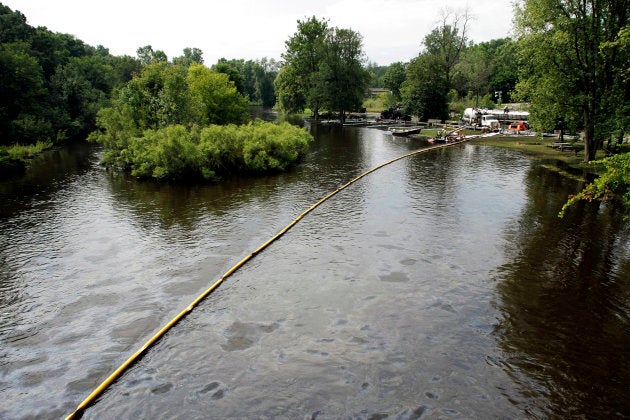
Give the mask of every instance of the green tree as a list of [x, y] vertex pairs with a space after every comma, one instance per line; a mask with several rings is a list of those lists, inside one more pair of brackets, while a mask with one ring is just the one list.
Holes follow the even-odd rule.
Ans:
[[484, 44], [478, 44], [468, 48], [463, 54], [461, 60], [456, 67], [456, 72], [461, 78], [466, 91], [472, 92], [475, 98], [475, 107], [479, 107], [479, 97], [485, 95], [490, 90], [490, 79], [491, 75], [494, 71], [494, 64], [493, 55]]
[[403, 83], [406, 79], [406, 67], [404, 63], [400, 62], [396, 62], [387, 67], [387, 69], [382, 77], [382, 86], [390, 90], [396, 101], [401, 101], [401, 88]]
[[248, 101], [243, 95], [239, 93], [233, 83], [226, 74], [215, 72], [200, 64], [192, 64], [188, 71], [187, 80], [194, 114], [197, 122], [202, 125], [215, 124], [241, 123], [246, 121], [248, 117]]
[[254, 63], [255, 87], [255, 97], [264, 107], [271, 107], [275, 105], [276, 101], [276, 96], [274, 83], [280, 67], [279, 63], [273, 59], [262, 58]]
[[168, 62], [168, 57], [164, 52], [160, 50], [156, 50], [154, 51], [152, 45], [145, 45], [147, 46], [137, 48], [137, 54], [138, 58], [143, 65], [148, 65], [157, 63], [162, 62]]
[[424, 50], [417, 58], [411, 61], [407, 67], [407, 75], [406, 80], [401, 90], [403, 103], [407, 112], [417, 115], [422, 119], [435, 118], [442, 120], [448, 119], [448, 94], [453, 86], [453, 79], [456, 67], [466, 46], [467, 40], [467, 24], [470, 16], [466, 13], [461, 15], [445, 12], [442, 17], [441, 25], [433, 29], [423, 40]]
[[614, 197], [621, 197], [623, 204], [625, 205], [626, 211], [630, 211], [630, 153], [625, 153], [616, 155], [597, 161], [592, 161], [592, 163], [603, 165], [605, 169], [605, 173], [586, 186], [583, 190], [574, 196], [571, 196], [560, 212], [558, 216], [563, 217], [568, 209], [580, 200], [589, 201], [598, 200], [603, 201], [608, 200]]
[[201, 64], [204, 62], [203, 57], [203, 53], [200, 49], [196, 48], [184, 48], [183, 52], [183, 56], [173, 58], [173, 64], [181, 65], [182, 66], [187, 67], [194, 63]]
[[[35, 134], [31, 132], [14, 132], [14, 121], [29, 121], [41, 114], [40, 104], [45, 98], [46, 93], [45, 82], [42, 69], [36, 58], [31, 55], [28, 45], [22, 42], [0, 43], [0, 144], [11, 144], [15, 142], [30, 143], [31, 139], [26, 136]], [[43, 132], [34, 135], [38, 138], [32, 140], [46, 140], [47, 136], [51, 135], [52, 127], [50, 126]], [[18, 127], [23, 127], [28, 125], [20, 123]]]
[[274, 82], [275, 89], [280, 108], [285, 111], [290, 113], [303, 111], [307, 101], [304, 86], [299, 83], [299, 76], [295, 67], [291, 66], [283, 66], [278, 73]]
[[623, 107], [626, 95], [619, 90], [627, 90], [627, 84], [619, 83], [622, 73], [627, 70], [627, 63], [619, 52], [620, 46], [616, 44], [628, 22], [630, 0], [524, 0], [522, 8], [518, 10], [516, 21], [520, 38], [519, 45], [523, 63], [521, 79], [518, 89], [521, 98], [529, 100], [532, 105], [532, 121], [541, 129], [552, 129], [556, 120], [564, 121], [575, 129], [584, 131], [585, 157], [586, 162], [594, 159], [597, 151], [614, 130], [615, 108]]
[[353, 30], [335, 28], [329, 32], [327, 42], [326, 55], [318, 73], [319, 85], [322, 90], [322, 103], [327, 109], [337, 111], [343, 124], [346, 111], [358, 111], [361, 106], [371, 79], [371, 75], [363, 66], [362, 36]]
[[425, 38], [423, 42], [426, 53], [433, 56], [436, 60], [437, 70], [441, 73], [440, 77], [444, 79], [449, 90], [452, 85], [452, 78], [455, 67], [458, 63], [462, 53], [465, 49], [467, 44], [467, 25], [470, 18], [467, 12], [461, 15], [446, 11], [442, 14], [442, 20], [441, 25], [433, 29]]
[[[218, 73], [222, 73], [227, 75], [230, 81], [233, 82], [238, 92], [246, 96], [249, 93], [245, 90], [244, 77], [243, 75], [236, 66], [232, 66], [228, 61], [223, 58], [218, 61], [218, 63], [212, 66], [212, 70]], [[244, 63], [241, 63], [241, 67], [244, 71], [245, 67]]]
[[[276, 83], [276, 90], [280, 103], [281, 108], [289, 112], [299, 112], [308, 107], [313, 111], [314, 117], [318, 118], [320, 108], [323, 102], [320, 73], [320, 67], [326, 56], [326, 41], [329, 31], [328, 22], [324, 20], [319, 20], [314, 16], [304, 21], [298, 21], [298, 31], [285, 42], [286, 50], [283, 54], [284, 66], [287, 70], [279, 74], [280, 79]], [[286, 80], [289, 75], [294, 80]]]
[[438, 56], [424, 53], [412, 60], [407, 66], [407, 77], [401, 88], [401, 95], [403, 99], [403, 105], [406, 112], [412, 115], [416, 115], [423, 121], [433, 118], [444, 120], [448, 117], [448, 84], [446, 80], [445, 75], [441, 70], [442, 62]]
[[320, 109], [325, 108], [339, 112], [342, 120], [345, 116], [345, 111], [354, 110], [360, 107], [371, 78], [370, 74], [364, 67], [364, 55], [362, 49], [362, 38], [360, 34], [349, 29], [329, 28], [328, 22], [313, 17], [303, 22], [298, 20], [298, 31], [286, 43], [287, 51], [283, 54], [284, 64], [275, 81], [276, 94], [281, 108], [289, 112], [300, 112], [307, 107], [311, 109], [315, 118], [318, 118]]
[[490, 86], [493, 91], [501, 91], [503, 96], [503, 102], [512, 102], [512, 94], [519, 80], [519, 61], [517, 47], [517, 42], [505, 37], [504, 39], [494, 40], [489, 42], [490, 52], [494, 62], [493, 68], [489, 80]]
[[35, 29], [27, 25], [26, 17], [21, 12], [12, 10], [7, 6], [0, 3], [0, 44], [9, 43], [20, 41], [26, 41], [31, 39], [35, 31]]
[[391, 66], [380, 66], [374, 62], [368, 62], [367, 68], [370, 73], [372, 78], [371, 83], [371, 87], [378, 87], [376, 88], [384, 87], [388, 87], [384, 83], [384, 76], [389, 68]]

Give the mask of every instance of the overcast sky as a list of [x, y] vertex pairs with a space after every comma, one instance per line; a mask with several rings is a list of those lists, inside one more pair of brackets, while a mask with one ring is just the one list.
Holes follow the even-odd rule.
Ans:
[[136, 56], [137, 47], [152, 45], [154, 50], [162, 50], [171, 58], [182, 55], [183, 48], [194, 47], [203, 50], [205, 63], [211, 66], [220, 58], [260, 59], [264, 57], [280, 59], [285, 47], [284, 43], [297, 29], [297, 20], [312, 16], [329, 19], [331, 26], [353, 29], [363, 36], [364, 51], [370, 61], [382, 65], [387, 65], [397, 61], [408, 61], [419, 53], [422, 40], [439, 22], [441, 14], [445, 7], [454, 12], [462, 12], [468, 7], [474, 19], [469, 24], [469, 39], [476, 43], [511, 36], [513, 15], [512, 0], [219, 0], [113, 0], [101, 1], [79, 0], [2, 0], [3, 4], [24, 14], [30, 26], [45, 26], [52, 31], [72, 34], [91, 46], [104, 45], [112, 54]]

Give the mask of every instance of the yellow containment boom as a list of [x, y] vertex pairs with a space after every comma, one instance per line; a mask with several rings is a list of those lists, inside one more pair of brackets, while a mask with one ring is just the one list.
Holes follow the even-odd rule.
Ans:
[[271, 238], [245, 257], [230, 269], [213, 284], [196, 298], [192, 303], [177, 315], [163, 327], [138, 350], [123, 363], [107, 378], [70, 414], [66, 418], [66, 420], [80, 418], [85, 410], [119, 377], [132, 365], [169, 330], [189, 313], [203, 300], [211, 293], [227, 278], [235, 272], [251, 259], [283, 235], [304, 217], [326, 201], [344, 189], [366, 176], [383, 167], [405, 158], [437, 149], [451, 146], [463, 143], [468, 140], [462, 140], [460, 141], [433, 146], [415, 151], [398, 157], [377, 166], [363, 173], [324, 197], [302, 213], [277, 233]]

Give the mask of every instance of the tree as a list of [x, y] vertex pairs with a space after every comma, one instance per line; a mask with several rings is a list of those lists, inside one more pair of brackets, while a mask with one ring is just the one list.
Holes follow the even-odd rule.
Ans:
[[299, 78], [296, 67], [291, 66], [283, 66], [278, 73], [274, 82], [274, 85], [277, 96], [277, 98], [280, 108], [289, 113], [298, 112], [304, 110], [307, 99], [304, 90], [304, 86], [299, 83]]
[[204, 62], [203, 57], [203, 53], [201, 49], [195, 48], [184, 48], [183, 53], [185, 54], [182, 56], [173, 58], [173, 64], [177, 64], [182, 66], [187, 67], [194, 63], [201, 64]]
[[243, 95], [239, 93], [233, 83], [226, 74], [215, 72], [200, 64], [192, 64], [188, 70], [187, 81], [192, 102], [192, 106], [196, 121], [201, 125], [239, 123], [245, 122], [248, 116], [248, 101]]
[[[31, 55], [27, 44], [20, 42], [0, 44], [0, 144], [11, 144], [15, 142], [30, 142], [29, 139], [14, 133], [13, 121], [23, 118], [28, 115], [34, 116], [39, 114], [38, 108], [39, 104], [45, 97], [46, 92], [42, 69], [36, 58]], [[45, 135], [49, 135], [51, 130], [46, 130]]]
[[438, 59], [439, 69], [447, 85], [447, 89], [451, 88], [452, 77], [454, 69], [460, 59], [461, 54], [465, 50], [467, 41], [467, 25], [470, 18], [467, 11], [461, 15], [448, 11], [443, 11], [441, 26], [436, 27], [425, 37], [424, 42], [425, 50], [427, 54], [432, 55]]
[[163, 51], [159, 50], [154, 51], [151, 45], [149, 45], [142, 47], [137, 48], [137, 54], [138, 58], [143, 65], [148, 65], [153, 64], [159, 62], [167, 62], [168, 60], [167, 55]]
[[475, 97], [475, 107], [479, 107], [479, 96], [485, 95], [488, 91], [490, 87], [490, 77], [493, 72], [494, 68], [493, 56], [483, 44], [479, 44], [474, 46], [469, 47], [464, 53], [461, 60], [456, 67], [456, 72], [462, 77], [466, 90], [473, 93]]
[[442, 63], [438, 56], [427, 54], [422, 54], [409, 62], [406, 72], [407, 76], [401, 88], [401, 95], [403, 99], [403, 104], [406, 113], [417, 116], [423, 121], [433, 118], [444, 120], [448, 117], [448, 85], [444, 73], [440, 71]]
[[443, 13], [441, 25], [433, 29], [424, 39], [424, 51], [407, 66], [407, 76], [402, 88], [402, 97], [406, 112], [417, 115], [422, 119], [433, 118], [444, 120], [448, 118], [448, 94], [452, 87], [454, 71], [466, 46], [467, 23], [470, 18], [467, 12], [461, 15], [455, 14], [447, 11]]
[[504, 102], [511, 102], [511, 95], [519, 79], [519, 64], [517, 50], [517, 43], [509, 38], [494, 40], [488, 43], [494, 63], [493, 70], [490, 75], [489, 82], [492, 90], [502, 92]]
[[86, 135], [93, 130], [96, 115], [99, 109], [108, 105], [109, 93], [113, 88], [115, 79], [113, 69], [103, 61], [103, 57], [95, 55], [83, 57], [72, 57], [67, 64], [58, 66], [55, 73], [51, 78], [50, 85], [50, 92], [57, 108], [61, 111], [58, 116], [64, 118], [65, 134], [69, 138]]
[[255, 97], [260, 100], [263, 106], [268, 107], [274, 106], [276, 102], [276, 95], [274, 86], [274, 82], [279, 70], [279, 63], [272, 59], [263, 58], [256, 62], [254, 68], [254, 72], [256, 83]]
[[364, 69], [364, 55], [362, 49], [362, 38], [360, 34], [349, 29], [329, 28], [328, 23], [313, 17], [306, 21], [298, 21], [298, 32], [286, 42], [287, 50], [283, 55], [284, 63], [275, 81], [276, 91], [281, 108], [289, 112], [299, 112], [309, 107], [317, 120], [321, 108], [338, 111], [342, 120], [345, 116], [345, 111], [354, 110], [360, 107], [370, 80], [370, 73]]
[[[280, 100], [280, 106], [288, 112], [298, 112], [309, 106], [317, 120], [323, 100], [319, 72], [326, 55], [326, 40], [329, 32], [328, 23], [324, 20], [319, 20], [314, 16], [304, 21], [298, 20], [298, 31], [285, 42], [286, 50], [283, 54], [284, 66], [287, 70], [283, 72], [280, 80], [276, 82], [276, 91]], [[289, 74], [294, 80], [285, 80]]]
[[248, 94], [245, 90], [244, 79], [243, 75], [239, 72], [238, 68], [233, 66], [229, 63], [223, 57], [218, 63], [212, 66], [212, 70], [218, 73], [222, 73], [227, 75], [230, 81], [232, 81], [238, 92], [244, 95]]
[[328, 34], [325, 59], [321, 65], [317, 78], [320, 82], [319, 86], [322, 90], [322, 103], [327, 109], [338, 111], [342, 123], [345, 121], [345, 111], [358, 111], [361, 106], [371, 78], [370, 74], [363, 66], [362, 38], [360, 34], [351, 30], [334, 28]]
[[532, 105], [532, 121], [541, 129], [554, 128], [554, 121], [563, 121], [576, 130], [584, 130], [585, 162], [595, 159], [597, 151], [614, 130], [615, 110], [627, 103], [627, 82], [620, 83], [622, 73], [627, 70], [627, 64], [617, 42], [628, 23], [630, 0], [524, 0], [522, 8], [518, 9], [516, 24], [520, 36], [519, 47], [523, 65], [520, 83], [517, 88], [521, 98], [529, 100]]
[[387, 69], [382, 77], [382, 85], [386, 88], [391, 90], [393, 96], [396, 101], [401, 101], [401, 88], [403, 83], [406, 79], [406, 67], [404, 63], [400, 62], [396, 62], [387, 67]]
[[81, 138], [94, 129], [96, 110], [108, 104], [111, 90], [132, 78], [131, 74], [139, 70], [139, 62], [129, 57], [112, 57], [106, 48], [99, 46], [95, 48], [68, 34], [54, 33], [43, 27], [34, 28], [28, 25], [25, 15], [0, 4], [0, 176], [8, 169], [24, 168], [24, 161], [56, 143], [69, 138]]

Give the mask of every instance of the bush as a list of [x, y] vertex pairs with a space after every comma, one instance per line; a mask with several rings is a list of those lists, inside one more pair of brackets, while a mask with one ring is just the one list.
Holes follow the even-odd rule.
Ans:
[[303, 130], [286, 123], [279, 125], [257, 122], [244, 126], [244, 133], [245, 141], [243, 147], [243, 157], [246, 170], [259, 172], [264, 171], [284, 170], [290, 165], [297, 161], [300, 156], [306, 152], [310, 138], [310, 135]]
[[563, 217], [569, 207], [581, 200], [591, 201], [596, 200], [604, 201], [616, 197], [621, 197], [627, 212], [630, 208], [630, 153], [623, 153], [595, 161], [589, 162], [592, 164], [600, 164], [605, 167], [606, 172], [589, 184], [579, 193], [569, 198], [560, 211], [559, 216]]
[[[90, 138], [105, 145], [103, 165], [129, 170], [133, 176], [144, 178], [179, 180], [190, 179], [212, 179], [218, 174], [227, 175], [248, 172], [256, 173], [285, 170], [291, 165], [297, 162], [306, 151], [312, 136], [305, 130], [287, 123], [276, 124], [259, 121], [242, 126], [230, 125], [223, 126], [213, 125], [199, 129], [196, 125], [189, 129], [181, 125], [174, 125], [155, 130], [145, 130], [143, 134], [134, 136], [108, 133], [96, 133]], [[110, 121], [125, 121], [110, 118]]]

